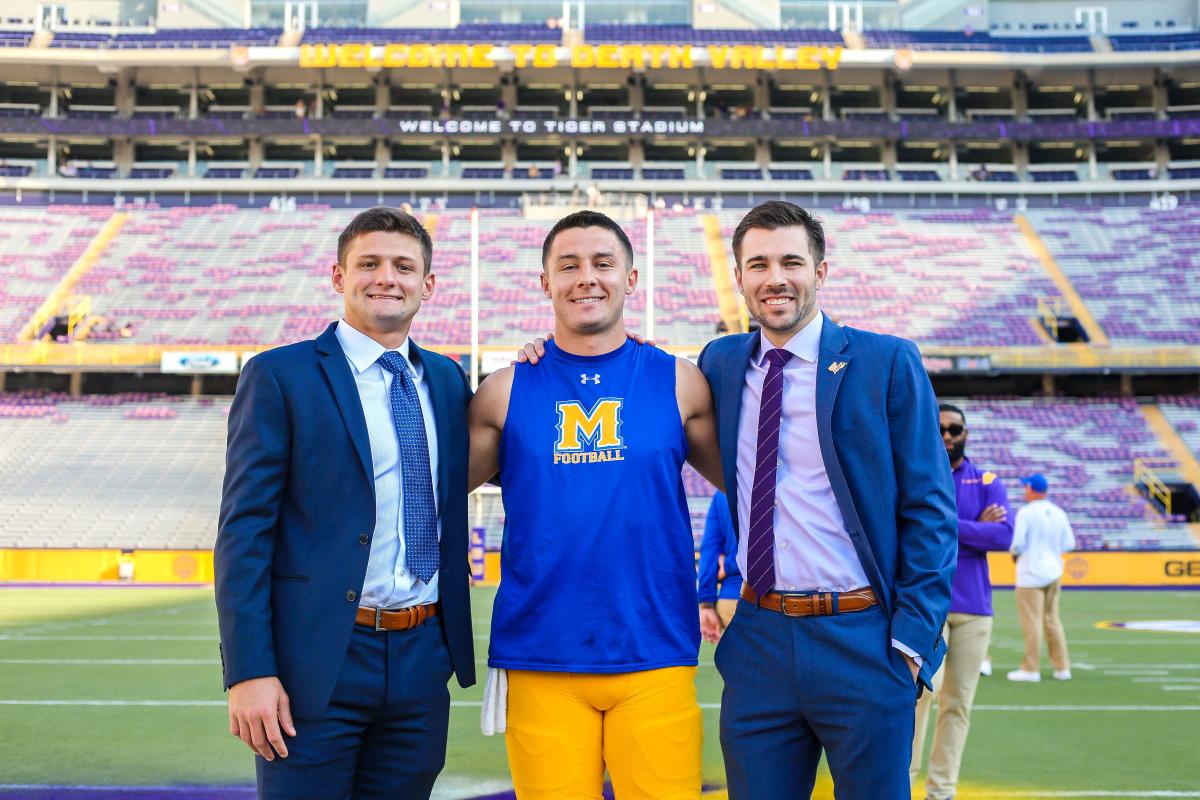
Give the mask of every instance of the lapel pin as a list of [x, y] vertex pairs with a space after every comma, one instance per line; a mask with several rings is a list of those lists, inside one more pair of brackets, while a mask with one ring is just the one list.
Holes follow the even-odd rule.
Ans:
[[847, 365], [847, 362], [836, 362], [832, 363], [828, 366], [828, 370], [835, 375], [842, 369]]

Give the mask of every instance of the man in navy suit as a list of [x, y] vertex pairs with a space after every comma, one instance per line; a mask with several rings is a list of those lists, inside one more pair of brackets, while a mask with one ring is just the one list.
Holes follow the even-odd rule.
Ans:
[[344, 315], [317, 338], [258, 354], [245, 365], [229, 415], [227, 466], [215, 553], [216, 593], [231, 732], [254, 750], [260, 798], [428, 798], [445, 758], [449, 709], [448, 679], [454, 672], [464, 688], [475, 681], [468, 590], [466, 485], [468, 444], [464, 412], [472, 392], [461, 369], [447, 358], [417, 347], [407, 336], [415, 314], [435, 290], [430, 236], [416, 219], [394, 208], [376, 208], [360, 213], [340, 235], [332, 285], [344, 298]]
[[908, 767], [919, 686], [928, 687], [946, 649], [940, 635], [947, 613], [957, 545], [955, 494], [939, 431], [938, 405], [916, 348], [910, 341], [839, 326], [821, 312], [815, 296], [829, 273], [821, 222], [793, 204], [774, 200], [750, 211], [733, 235], [737, 283], [761, 331], [716, 339], [701, 354], [700, 365], [713, 390], [726, 485], [738, 535], [738, 562], [744, 581], [740, 605], [715, 654], [724, 681], [720, 733], [731, 800], [772, 799], [811, 795], [821, 751], [826, 754], [839, 800], [909, 798]]

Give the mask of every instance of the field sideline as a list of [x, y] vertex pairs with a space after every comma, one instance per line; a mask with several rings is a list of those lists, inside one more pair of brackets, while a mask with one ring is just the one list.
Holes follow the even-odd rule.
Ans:
[[[243, 788], [254, 781], [251, 754], [227, 732], [211, 589], [48, 589], [0, 588], [0, 789], [0, 796], [49, 798], [66, 795], [48, 785], [98, 787], [69, 796], [251, 797]], [[1070, 683], [1010, 684], [1002, 676], [1020, 660], [1021, 640], [1012, 592], [996, 593], [997, 618], [992, 650], [996, 674], [980, 683], [959, 800], [1010, 797], [1200, 797], [1200, 634], [1100, 629], [1096, 624], [1107, 621], [1200, 620], [1200, 592], [1067, 592], [1062, 607], [1077, 678]], [[484, 738], [478, 732], [479, 685], [465, 691], [454, 686], [448, 761], [435, 796], [444, 800], [484, 796], [509, 790], [502, 737]], [[703, 646], [697, 687], [705, 713], [704, 781], [717, 788], [724, 783], [717, 735], [720, 679], [712, 665], [713, 646]], [[472, 592], [480, 667], [486, 654], [488, 620], [495, 590], [479, 588]], [[149, 787], [231, 785], [214, 795], [195, 788], [160, 793]], [[833, 797], [824, 778], [816, 798]], [[718, 788], [706, 796], [725, 797]]]

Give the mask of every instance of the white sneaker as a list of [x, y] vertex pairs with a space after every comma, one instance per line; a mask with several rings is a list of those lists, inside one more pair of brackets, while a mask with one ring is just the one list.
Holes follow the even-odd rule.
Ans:
[[992, 675], [992, 663], [990, 659], [984, 659], [981, 664], [980, 669], [980, 673], [982, 676], [989, 677]]
[[1007, 679], [1011, 681], [1024, 682], [1040, 682], [1041, 678], [1040, 673], [1018, 669], [1007, 673]]
[[1072, 674], [1070, 669], [1065, 670], [1057, 670], [1053, 672], [1053, 679], [1060, 681], [1067, 681], [1072, 679]]

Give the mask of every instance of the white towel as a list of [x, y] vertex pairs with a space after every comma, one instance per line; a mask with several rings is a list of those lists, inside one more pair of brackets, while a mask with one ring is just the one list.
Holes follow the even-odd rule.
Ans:
[[505, 669], [488, 668], [481, 711], [481, 730], [483, 735], [488, 736], [506, 732], [507, 705], [507, 674]]

